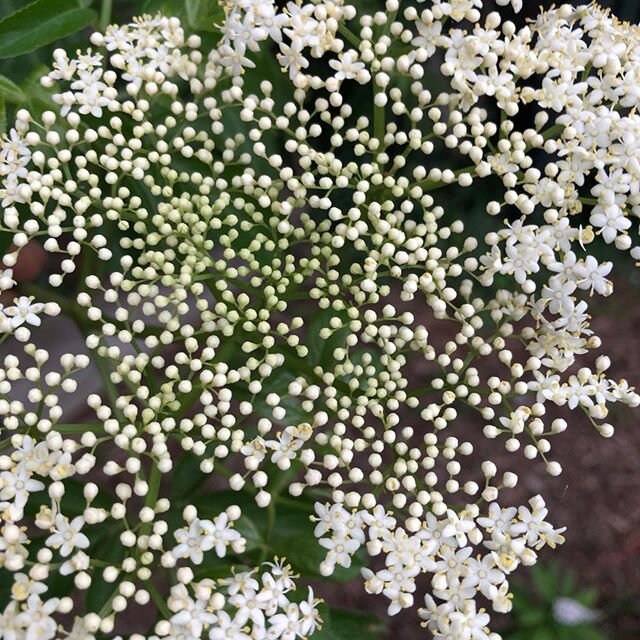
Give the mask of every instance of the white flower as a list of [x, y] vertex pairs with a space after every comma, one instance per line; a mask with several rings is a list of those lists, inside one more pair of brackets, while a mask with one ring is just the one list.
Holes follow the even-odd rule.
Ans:
[[174, 531], [174, 536], [178, 544], [172, 549], [171, 553], [176, 559], [183, 558], [188, 558], [195, 564], [202, 564], [204, 557], [204, 552], [208, 551], [214, 547], [214, 538], [202, 528], [200, 519], [195, 518], [190, 524], [188, 529], [178, 529]]
[[[588, 360], [601, 343], [593, 328], [591, 296], [612, 294], [612, 262], [597, 262], [595, 244], [608, 242], [639, 260], [640, 141], [640, 33], [592, 3], [578, 8], [560, 4], [517, 26], [479, 0], [440, 0], [408, 6], [392, 0], [372, 16], [341, 0], [227, 0], [217, 37], [200, 38], [174, 17], [147, 15], [91, 36], [92, 49], [54, 53], [54, 66], [41, 83], [56, 91], [50, 111], [17, 109], [14, 128], [0, 141], [0, 195], [3, 225], [18, 249], [34, 242], [61, 258], [48, 283], [55, 288], [83, 262], [73, 309], [91, 358], [63, 354], [59, 360], [31, 341], [29, 328], [60, 309], [25, 297], [0, 312], [0, 330], [8, 352], [0, 366], [0, 426], [5, 435], [0, 463], [0, 564], [17, 576], [1, 627], [18, 640], [69, 634], [66, 621], [83, 614], [84, 597], [60, 600], [61, 629], [39, 597], [47, 583], [25, 578], [35, 529], [51, 532], [45, 544], [60, 548], [61, 562], [48, 567], [46, 548], [32, 575], [68, 574], [81, 592], [100, 571], [117, 591], [106, 620], [117, 626], [123, 598], [142, 604], [149, 594], [130, 580], [155, 581], [157, 564], [170, 576], [167, 620], [149, 602], [150, 624], [162, 639], [298, 640], [319, 628], [316, 598], [293, 604], [294, 570], [280, 560], [213, 579], [204, 555], [243, 556], [247, 541], [234, 527], [239, 507], [203, 519], [188, 498], [167, 491], [178, 462], [188, 456], [199, 505], [226, 480], [231, 491], [245, 491], [272, 514], [304, 493], [329, 496], [310, 516], [325, 558], [318, 568], [323, 576], [367, 553], [372, 561], [361, 571], [367, 591], [385, 596], [390, 616], [412, 606], [419, 584], [431, 585], [421, 612], [429, 634], [441, 640], [492, 639], [479, 599], [499, 613], [511, 609], [508, 576], [520, 566], [536, 563], [538, 550], [563, 543], [563, 530], [551, 526], [541, 497], [519, 506], [501, 499], [519, 480], [487, 458], [475, 472], [481, 435], [531, 459], [543, 458], [551, 476], [562, 471], [549, 449], [568, 422], [553, 418], [552, 404], [587, 415], [602, 436], [612, 436], [611, 404], [640, 405], [640, 398], [627, 381], [614, 379], [608, 357]], [[86, 403], [95, 417], [82, 424], [62, 422], [61, 395], [87, 391], [78, 373], [92, 361], [107, 372], [108, 392], [87, 394]], [[94, 567], [93, 549], [115, 521], [126, 558], [112, 567]], [[69, 479], [82, 482], [84, 520], [69, 520]], [[91, 472], [114, 478], [115, 504], [88, 477]], [[5, 255], [0, 290], [11, 288], [17, 250]], [[469, 218], [455, 203], [486, 201], [486, 219]], [[458, 429], [463, 404], [478, 414], [476, 428]], [[500, 0], [498, 6], [522, 10], [522, 0]], [[273, 54], [283, 76], [271, 83]], [[21, 527], [25, 513], [35, 513], [34, 527]], [[451, 197], [435, 197], [446, 186]]]
[[4, 291], [12, 288], [16, 283], [13, 277], [13, 269], [6, 269], [1, 271], [0, 272], [0, 291]]
[[364, 63], [358, 61], [356, 51], [349, 50], [341, 54], [338, 59], [330, 60], [329, 64], [336, 72], [333, 76], [339, 81], [347, 80], [357, 78], [361, 84], [365, 84], [369, 79], [361, 74], [365, 69]]
[[269, 622], [268, 637], [279, 638], [283, 640], [293, 640], [298, 637], [303, 637], [302, 630], [302, 625], [309, 626], [305, 620], [304, 624], [300, 616], [300, 609], [297, 603], [290, 603], [284, 612], [270, 617]]
[[584, 261], [576, 264], [574, 271], [577, 281], [578, 287], [582, 289], [588, 289], [592, 293], [595, 291], [601, 295], [607, 296], [611, 294], [613, 290], [613, 284], [605, 277], [611, 272], [613, 265], [611, 262], [598, 263], [596, 259], [592, 256], [587, 256]]
[[38, 595], [35, 594], [28, 597], [26, 609], [17, 616], [16, 621], [19, 625], [26, 629], [24, 640], [50, 640], [55, 637], [57, 630], [57, 624], [51, 614], [55, 612], [59, 602], [57, 598], [53, 598], [43, 602]]
[[63, 557], [70, 555], [75, 548], [84, 549], [88, 547], [90, 543], [86, 535], [81, 531], [85, 523], [83, 516], [77, 516], [73, 520], [69, 521], [67, 517], [61, 514], [57, 514], [55, 518], [54, 527], [55, 532], [46, 539], [45, 544], [58, 550]]
[[43, 593], [47, 590], [47, 586], [44, 583], [33, 580], [28, 575], [21, 573], [14, 574], [14, 582], [11, 588], [11, 594], [14, 599], [18, 601], [23, 601], [28, 599], [33, 594], [39, 595]]
[[214, 548], [218, 557], [224, 557], [227, 546], [245, 545], [246, 543], [239, 532], [231, 527], [232, 525], [227, 514], [223, 512], [212, 521], [206, 520], [200, 521], [200, 526], [207, 536], [211, 540], [212, 548]]
[[26, 323], [35, 326], [41, 326], [41, 318], [37, 315], [45, 309], [43, 303], [34, 302], [32, 297], [22, 296], [14, 300], [14, 305], [5, 309], [5, 313], [10, 319], [11, 327], [16, 328]]
[[597, 205], [593, 208], [590, 218], [590, 222], [596, 227], [600, 228], [602, 236], [607, 243], [613, 242], [620, 232], [628, 230], [631, 226], [631, 221], [625, 216], [621, 207], [616, 204], [610, 204], [605, 206]]
[[319, 538], [319, 544], [327, 550], [326, 562], [332, 566], [336, 564], [346, 568], [350, 567], [352, 562], [351, 557], [358, 549], [361, 545], [358, 541], [351, 538], [346, 538], [338, 535], [334, 535], [330, 538]]
[[570, 281], [564, 282], [558, 278], [551, 278], [542, 291], [542, 299], [547, 301], [547, 306], [550, 312], [554, 314], [560, 314], [570, 310], [573, 306], [573, 302], [572, 295], [576, 288], [576, 284]]
[[216, 614], [216, 625], [210, 628], [208, 636], [210, 640], [252, 640], [250, 636], [243, 631], [243, 623], [237, 621], [224, 611], [221, 611]]
[[362, 521], [368, 528], [368, 535], [371, 540], [385, 537], [389, 531], [395, 530], [396, 520], [386, 510], [384, 506], [379, 504], [375, 506], [372, 512], [364, 511], [361, 514]]
[[26, 504], [30, 493], [41, 491], [45, 486], [41, 481], [34, 479], [23, 465], [19, 465], [12, 471], [3, 471], [0, 475], [0, 500], [12, 500], [14, 507], [21, 511]]
[[482, 557], [474, 558], [469, 557], [466, 563], [466, 571], [462, 583], [463, 587], [477, 587], [485, 597], [492, 600], [496, 598], [498, 593], [496, 585], [502, 584], [505, 580], [505, 576], [503, 572], [496, 568], [495, 559], [489, 554]]
[[68, 575], [75, 572], [86, 571], [90, 566], [91, 558], [84, 552], [80, 551], [61, 565], [59, 569], [60, 574], [64, 575]]
[[217, 622], [218, 616], [208, 611], [208, 602], [201, 600], [195, 601], [187, 597], [183, 603], [183, 608], [171, 617], [170, 622], [180, 628], [181, 632], [190, 634], [193, 638], [201, 638], [203, 630], [208, 628]]
[[302, 601], [299, 604], [300, 618], [300, 632], [302, 636], [310, 636], [319, 628], [319, 624], [321, 621], [317, 607], [317, 606], [321, 601], [314, 597], [314, 593], [312, 588], [308, 586], [308, 592], [307, 599]]
[[489, 640], [488, 630], [487, 626], [490, 620], [489, 615], [483, 610], [477, 611], [475, 601], [470, 600], [465, 603], [463, 611], [455, 611], [450, 616], [452, 626], [452, 630], [455, 634], [456, 639], [463, 640]]
[[518, 510], [514, 507], [510, 507], [505, 509], [501, 508], [499, 504], [494, 502], [489, 505], [489, 512], [487, 517], [481, 517], [477, 518], [476, 522], [490, 533], [496, 531], [505, 535], [512, 535], [514, 531], [514, 519]]

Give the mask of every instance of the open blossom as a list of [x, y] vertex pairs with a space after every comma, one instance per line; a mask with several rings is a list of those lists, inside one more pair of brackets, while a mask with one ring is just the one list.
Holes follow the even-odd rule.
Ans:
[[[288, 594], [295, 589], [294, 576], [288, 573], [291, 568], [283, 562], [274, 563], [267, 563], [245, 574], [237, 574], [231, 579], [222, 580], [215, 586], [211, 581], [192, 582], [189, 589], [183, 583], [172, 587], [168, 603], [169, 608], [173, 613], [163, 636], [178, 637], [185, 633], [194, 638], [206, 637], [212, 640], [225, 640], [229, 638], [247, 640], [258, 638], [278, 640], [292, 640], [310, 635], [323, 624], [318, 612], [318, 605], [321, 601], [314, 597], [313, 589], [309, 588], [307, 598], [299, 604], [290, 600]], [[250, 577], [259, 574], [260, 580]], [[283, 579], [282, 572], [287, 573], [287, 577]]]
[[55, 519], [54, 524], [54, 533], [46, 539], [46, 545], [58, 550], [63, 557], [69, 556], [74, 549], [83, 549], [88, 547], [90, 543], [88, 537], [81, 531], [85, 523], [82, 516], [78, 516], [70, 521], [63, 514], [58, 514]]
[[41, 491], [45, 485], [30, 474], [25, 465], [20, 465], [11, 471], [4, 471], [0, 473], [0, 500], [11, 500], [13, 505], [16, 509], [20, 510], [26, 505], [30, 493]]
[[35, 326], [40, 326], [41, 320], [38, 314], [42, 312], [45, 306], [41, 303], [35, 302], [30, 298], [23, 296], [15, 300], [15, 305], [10, 307], [6, 308], [5, 313], [9, 316], [12, 327], [16, 328], [25, 323]]
[[329, 61], [329, 65], [337, 72], [333, 75], [338, 81], [353, 79], [357, 79], [361, 84], [365, 84], [370, 78], [369, 74], [365, 69], [364, 63], [357, 61], [356, 53], [352, 49], [342, 54], [339, 59]]
[[194, 518], [186, 529], [175, 529], [174, 536], [178, 544], [172, 549], [171, 553], [176, 559], [187, 558], [194, 564], [202, 564], [204, 557], [204, 553], [213, 549], [220, 559], [227, 554], [227, 547], [232, 546], [234, 550], [240, 550], [246, 543], [239, 532], [232, 528], [234, 520], [227, 513], [223, 512], [212, 521], [204, 519]]

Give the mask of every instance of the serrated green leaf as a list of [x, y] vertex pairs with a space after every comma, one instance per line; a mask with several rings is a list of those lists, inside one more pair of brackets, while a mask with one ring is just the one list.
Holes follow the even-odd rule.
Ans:
[[97, 16], [95, 11], [79, 6], [77, 0], [36, 0], [10, 15], [0, 21], [0, 58], [15, 57], [30, 52], [64, 37], [77, 32], [94, 22]]
[[19, 86], [4, 75], [0, 74], [0, 98], [5, 102], [16, 104], [23, 104], [27, 100], [26, 96]]

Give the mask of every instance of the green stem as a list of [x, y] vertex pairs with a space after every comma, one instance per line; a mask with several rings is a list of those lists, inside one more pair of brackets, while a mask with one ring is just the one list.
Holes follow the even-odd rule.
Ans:
[[[162, 475], [156, 462], [152, 459], [151, 462], [151, 469], [148, 481], [148, 491], [145, 498], [144, 506], [152, 509], [154, 508], [158, 498]], [[142, 535], [148, 534], [151, 529], [151, 523], [143, 523], [140, 530]]]
[[360, 38], [346, 27], [344, 24], [340, 23], [338, 28], [341, 35], [343, 35], [346, 40], [353, 46], [358, 49], [360, 45]]
[[159, 610], [168, 621], [172, 616], [172, 612], [168, 608], [166, 603], [164, 599], [154, 584], [149, 580], [144, 581], [144, 585], [149, 594]]
[[564, 131], [565, 127], [559, 124], [554, 124], [545, 130], [540, 133], [545, 141], [553, 137], [556, 137]]
[[[427, 192], [458, 184], [454, 181], [448, 184], [442, 181], [437, 181], [426, 179], [425, 180], [419, 181], [412, 184], [411, 187], [418, 186], [422, 188], [423, 192]], [[476, 165], [473, 165], [465, 167], [453, 171], [454, 176], [458, 177], [460, 174], [467, 173], [475, 174]]]
[[105, 31], [109, 25], [111, 21], [112, 8], [113, 0], [102, 0], [102, 4], [101, 9], [99, 25], [101, 31]]
[[7, 122], [6, 103], [4, 99], [0, 97], [0, 135], [4, 134], [7, 129]]
[[[374, 101], [373, 109], [374, 123], [374, 137], [378, 139], [381, 144], [384, 138], [386, 121], [385, 123], [385, 107], [381, 107], [377, 106]], [[374, 89], [374, 100], [376, 94]]]
[[271, 546], [271, 541], [276, 518], [276, 509], [275, 502], [276, 496], [272, 496], [272, 499], [267, 508], [267, 517], [265, 537], [265, 546], [262, 551], [260, 563], [261, 564], [266, 560]]
[[104, 426], [102, 423], [87, 423], [85, 424], [57, 424], [53, 425], [52, 430], [62, 434], [72, 435], [75, 434], [82, 434], [86, 432], [100, 433], [103, 432]]
[[113, 600], [119, 593], [119, 587], [118, 585], [110, 595], [101, 609], [98, 613], [99, 618], [105, 618], [112, 610], [112, 604]]

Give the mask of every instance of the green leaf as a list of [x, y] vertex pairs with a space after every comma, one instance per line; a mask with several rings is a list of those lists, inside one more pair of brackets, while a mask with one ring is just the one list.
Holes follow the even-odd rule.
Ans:
[[[118, 586], [107, 582], [103, 579], [101, 570], [97, 570], [93, 572], [92, 583], [86, 594], [86, 612], [99, 612], [113, 593]], [[104, 544], [102, 547], [102, 557], [99, 559], [112, 563], [116, 566], [120, 564], [124, 557], [124, 548], [119, 544]]]
[[0, 21], [0, 58], [15, 57], [30, 52], [64, 37], [77, 32], [91, 24], [97, 17], [95, 11], [80, 7], [77, 0], [36, 0]]
[[245, 565], [232, 563], [228, 562], [228, 558], [220, 559], [214, 556], [210, 562], [207, 558], [202, 565], [196, 565], [192, 567], [196, 580], [208, 579], [215, 580], [227, 578], [234, 573], [249, 571], [253, 568]]
[[572, 637], [577, 637], [581, 640], [607, 640], [606, 636], [604, 635], [596, 629], [590, 626], [586, 627], [578, 627], [574, 628], [571, 632], [573, 634]]
[[521, 608], [518, 615], [518, 619], [520, 623], [527, 627], [535, 627], [543, 623], [547, 617], [547, 613], [546, 609], [531, 606], [528, 608]]
[[21, 89], [25, 95], [29, 103], [29, 111], [36, 117], [42, 114], [46, 110], [50, 110], [52, 103], [51, 95], [55, 92], [53, 89], [48, 89], [42, 86], [40, 81], [42, 77], [48, 73], [50, 69], [45, 65], [38, 65], [27, 73], [20, 85]]
[[357, 638], [360, 640], [376, 640], [386, 631], [384, 622], [378, 618], [361, 612], [342, 609], [331, 609], [331, 627], [332, 631], [337, 638], [347, 640], [353, 638]]
[[202, 12], [204, 7], [207, 3], [200, 0], [185, 0], [185, 6], [188, 20], [190, 27], [195, 27]]
[[188, 24], [192, 29], [197, 30], [211, 31], [216, 30], [214, 25], [220, 23], [224, 17], [224, 11], [222, 5], [212, 0], [185, 0], [185, 6]]
[[[6, 103], [4, 99], [0, 96], [0, 136], [7, 132], [7, 120]], [[5, 247], [1, 239], [0, 240], [0, 249], [1, 247], [3, 252], [9, 246]], [[8, 234], [0, 234], [0, 238], [7, 235]], [[10, 245], [10, 239], [9, 242]]]
[[385, 624], [377, 617], [358, 611], [335, 608], [329, 608], [324, 605], [318, 607], [323, 623], [322, 628], [313, 634], [313, 640], [380, 640], [386, 629]]
[[321, 310], [315, 313], [307, 325], [307, 331], [304, 342], [309, 351], [307, 359], [312, 365], [326, 365], [330, 362], [334, 362], [333, 351], [340, 346], [344, 346], [344, 341], [349, 332], [348, 326], [333, 330], [328, 338], [320, 336], [320, 332], [324, 329], [330, 329], [330, 322], [332, 317], [338, 317], [344, 322], [346, 322], [346, 314], [340, 313], [328, 308], [328, 310]]
[[243, 514], [239, 520], [235, 522], [235, 527], [246, 541], [246, 551], [249, 552], [259, 547], [263, 544], [262, 536], [253, 520]]
[[[319, 543], [313, 533], [315, 525], [308, 517], [314, 512], [310, 502], [308, 510], [294, 509], [284, 505], [277, 505], [277, 516], [270, 542], [274, 555], [285, 557], [291, 564], [295, 571], [307, 576], [320, 576], [319, 566], [326, 556], [326, 551]], [[350, 568], [337, 567], [329, 580], [339, 582], [348, 581], [359, 576], [363, 561], [356, 553], [352, 559], [352, 564]]]
[[532, 570], [532, 576], [534, 585], [539, 594], [548, 602], [552, 603], [559, 594], [558, 581], [559, 576], [550, 568], [546, 568], [539, 565], [535, 565]]
[[185, 17], [185, 9], [184, 0], [144, 0], [142, 7], [142, 13], [155, 13], [159, 12], [168, 16]]
[[14, 104], [20, 104], [26, 102], [26, 96], [19, 86], [18, 86], [8, 78], [1, 74], [0, 75], [0, 97], [4, 102], [8, 102]]
[[200, 461], [198, 457], [186, 451], [178, 460], [175, 464], [171, 474], [171, 481], [170, 486], [172, 495], [177, 499], [186, 498], [190, 498], [193, 494], [203, 482], [204, 476], [200, 468]]
[[577, 594], [576, 598], [579, 602], [585, 606], [590, 607], [594, 606], [598, 598], [598, 592], [596, 588], [589, 588]]
[[534, 632], [533, 637], [532, 635], [532, 640], [555, 640], [553, 631], [549, 629], [541, 629]]

